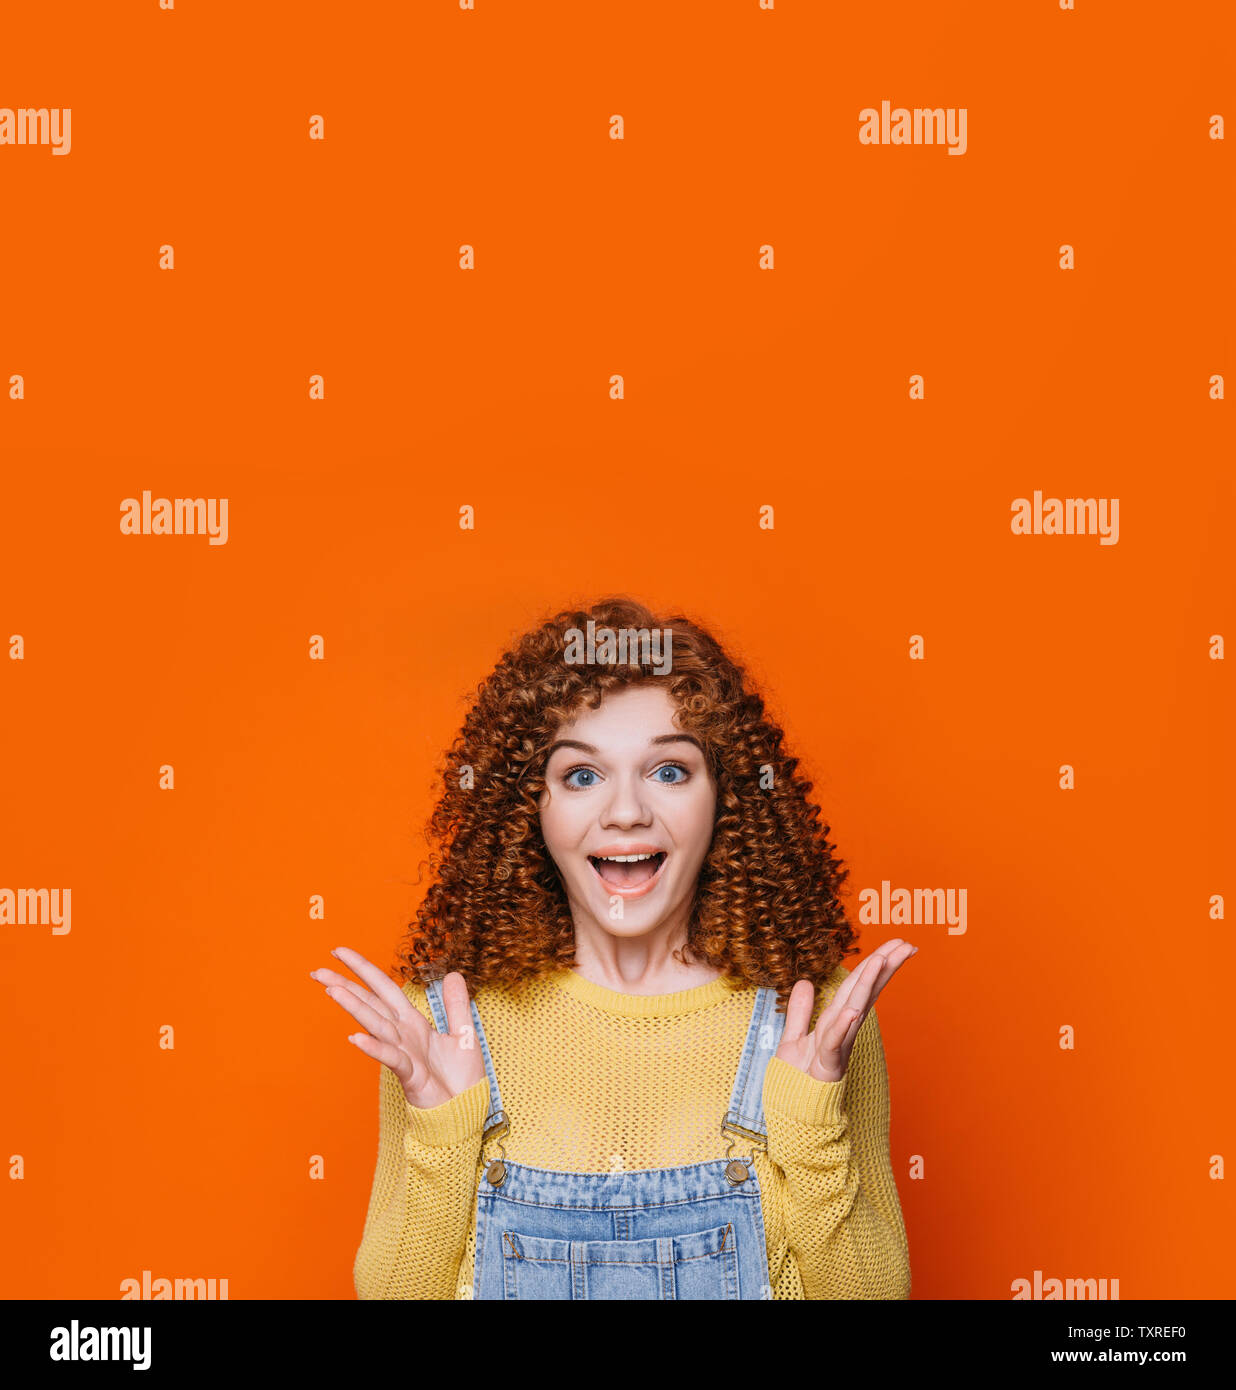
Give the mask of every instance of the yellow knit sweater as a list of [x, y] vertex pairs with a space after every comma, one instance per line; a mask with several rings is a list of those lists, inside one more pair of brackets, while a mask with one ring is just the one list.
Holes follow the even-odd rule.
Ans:
[[[675, 1166], [724, 1158], [731, 1138], [720, 1133], [755, 998], [755, 987], [734, 990], [722, 979], [675, 994], [637, 997], [601, 987], [571, 970], [562, 970], [527, 984], [519, 998], [504, 988], [481, 987], [475, 994], [510, 1128], [500, 1142], [508, 1160], [541, 1168], [596, 1172]], [[836, 1083], [819, 1082], [775, 1056], [769, 1060], [763, 1092], [769, 1148], [755, 1150], [773, 1299], [905, 1299], [911, 1290], [907, 1240], [888, 1148], [890, 1104], [882, 1043], [874, 1009], [857, 1033], [846, 1076]], [[408, 1105], [396, 1076], [381, 1066], [379, 1151], [363, 1236], [354, 1264], [354, 1283], [361, 1299], [464, 1299], [472, 1297], [476, 1195], [485, 1164], [498, 1154], [498, 1138], [480, 1142], [490, 1096], [485, 1078], [447, 1102], [426, 1110]], [[812, 1023], [849, 972], [840, 966], [818, 995]], [[405, 981], [404, 993], [434, 1026], [423, 985]]]

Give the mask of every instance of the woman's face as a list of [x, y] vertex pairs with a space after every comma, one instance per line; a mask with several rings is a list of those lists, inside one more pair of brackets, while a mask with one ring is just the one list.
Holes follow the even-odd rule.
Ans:
[[[563, 880], [574, 921], [589, 920], [615, 936], [639, 937], [670, 921], [686, 923], [694, 897], [698, 875], [712, 839], [717, 791], [699, 744], [673, 724], [676, 705], [662, 685], [641, 682], [606, 695], [597, 710], [584, 710], [557, 731], [546, 768], [546, 787], [539, 802], [541, 833]], [[614, 862], [613, 856], [638, 857], [632, 862]]]

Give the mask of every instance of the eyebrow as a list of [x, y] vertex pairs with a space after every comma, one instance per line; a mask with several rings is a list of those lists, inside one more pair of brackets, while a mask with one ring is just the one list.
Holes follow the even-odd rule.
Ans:
[[[548, 750], [547, 757], [552, 755], [555, 751], [561, 748], [574, 748], [595, 756], [599, 754], [599, 750], [594, 746], [573, 739], [562, 739], [554, 742]], [[693, 744], [702, 754], [703, 750], [698, 740], [687, 734], [676, 734], [658, 736], [649, 741], [655, 746], [678, 742], [685, 742]]]

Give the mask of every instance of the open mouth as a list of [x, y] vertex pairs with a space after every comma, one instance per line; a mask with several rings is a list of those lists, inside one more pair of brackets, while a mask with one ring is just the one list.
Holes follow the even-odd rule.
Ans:
[[603, 882], [612, 889], [619, 891], [636, 889], [649, 885], [658, 874], [667, 856], [665, 852], [652, 852], [600, 857], [589, 855], [589, 861]]

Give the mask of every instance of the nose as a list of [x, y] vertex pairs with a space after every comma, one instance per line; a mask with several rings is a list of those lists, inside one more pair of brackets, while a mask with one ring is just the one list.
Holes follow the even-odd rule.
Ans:
[[603, 826], [621, 829], [627, 829], [651, 824], [652, 817], [649, 805], [644, 794], [644, 783], [637, 773], [628, 777], [612, 777], [608, 784], [610, 794], [599, 814], [599, 823]]

